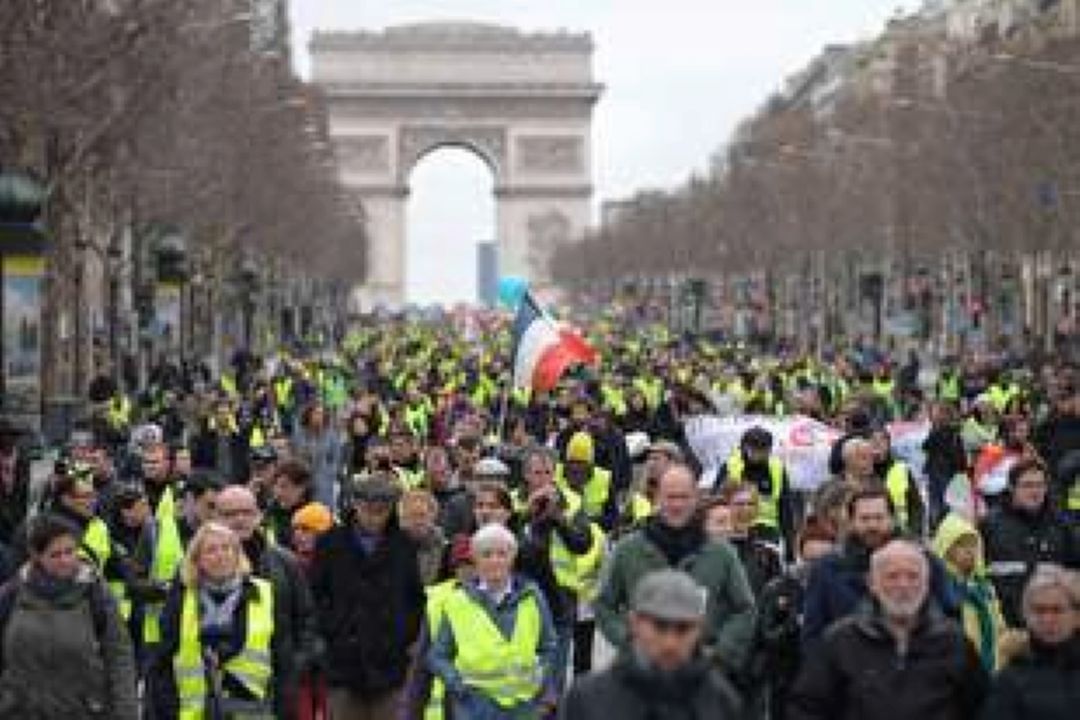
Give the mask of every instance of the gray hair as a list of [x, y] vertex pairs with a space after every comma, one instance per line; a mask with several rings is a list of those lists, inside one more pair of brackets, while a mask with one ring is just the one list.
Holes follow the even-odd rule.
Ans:
[[475, 557], [495, 548], [507, 548], [515, 555], [518, 547], [517, 540], [514, 534], [504, 526], [496, 523], [491, 523], [482, 527], [474, 533], [471, 539], [470, 546], [473, 556]]
[[553, 466], [558, 465], [558, 456], [555, 450], [546, 446], [537, 444], [532, 444], [524, 449], [521, 455], [521, 467], [523, 472], [527, 473], [531, 463], [537, 458], [542, 458], [547, 461]]
[[904, 556], [917, 558], [922, 569], [923, 577], [928, 579], [930, 571], [929, 562], [922, 547], [912, 541], [901, 539], [896, 539], [885, 544], [871, 555], [871, 573], [876, 575], [887, 562], [894, 558]]
[[1022, 599], [1024, 615], [1027, 616], [1036, 596], [1043, 591], [1054, 589], [1059, 590], [1065, 594], [1070, 604], [1074, 610], [1080, 610], [1080, 574], [1066, 569], [1059, 565], [1047, 563], [1038, 565], [1024, 588]]

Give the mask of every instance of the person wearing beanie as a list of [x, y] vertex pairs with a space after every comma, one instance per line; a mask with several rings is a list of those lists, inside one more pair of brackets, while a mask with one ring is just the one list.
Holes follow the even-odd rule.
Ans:
[[318, 538], [334, 526], [334, 519], [330, 510], [324, 505], [318, 502], [309, 502], [296, 511], [292, 516], [291, 529], [291, 549], [304, 570], [309, 571], [314, 557], [315, 547]]
[[[293, 513], [291, 524], [291, 549], [305, 575], [310, 577], [317, 539], [334, 527], [334, 519], [332, 513], [326, 506], [318, 502], [309, 502]], [[298, 712], [296, 720], [307, 720], [324, 716], [328, 698], [325, 679], [318, 668], [311, 667], [302, 672], [297, 685], [297, 700]]]

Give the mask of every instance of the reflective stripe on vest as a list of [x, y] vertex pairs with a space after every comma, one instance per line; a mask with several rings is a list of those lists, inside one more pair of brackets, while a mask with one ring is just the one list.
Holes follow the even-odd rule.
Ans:
[[[256, 590], [255, 596], [247, 603], [246, 634], [243, 648], [239, 653], [222, 664], [219, 669], [244, 686], [247, 691], [259, 701], [267, 700], [272, 673], [271, 640], [273, 633], [273, 589], [268, 581], [251, 578]], [[181, 613], [179, 645], [173, 664], [181, 720], [200, 720], [204, 718], [208, 691], [208, 675], [212, 670], [205, 666], [200, 638], [199, 601], [197, 591], [189, 587], [184, 593]]]
[[[783, 491], [783, 482], [784, 470], [782, 462], [778, 458], [770, 457], [768, 462], [770, 479], [770, 492], [766, 494], [759, 492], [758, 508], [754, 524], [775, 529], [780, 529], [780, 501]], [[743, 483], [746, 463], [741, 450], [737, 449], [728, 459], [726, 465], [728, 480], [737, 483]]]
[[486, 610], [470, 597], [465, 590], [457, 589], [447, 601], [444, 615], [452, 630], [457, 651], [454, 663], [465, 685], [476, 690], [501, 707], [511, 708], [533, 700], [541, 690], [542, 670], [537, 654], [541, 630], [541, 616], [536, 599], [531, 590], [521, 598], [517, 607], [512, 637], [507, 640]]
[[908, 496], [909, 482], [910, 478], [907, 465], [900, 461], [894, 461], [887, 472], [885, 482], [886, 490], [893, 504], [897, 517], [897, 524], [903, 529], [907, 529], [909, 520]]
[[[150, 579], [156, 582], [166, 584], [172, 582], [183, 558], [184, 551], [177, 523], [176, 510], [172, 488], [166, 488], [159, 501], [155, 514], [156, 535], [150, 571]], [[145, 643], [155, 643], [161, 640], [159, 618], [162, 607], [161, 603], [148, 603], [146, 607], [143, 632]]]

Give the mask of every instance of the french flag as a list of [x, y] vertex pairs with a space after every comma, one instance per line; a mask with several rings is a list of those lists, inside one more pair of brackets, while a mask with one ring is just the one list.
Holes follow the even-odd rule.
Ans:
[[578, 364], [595, 364], [600, 360], [597, 351], [577, 334], [563, 327], [540, 308], [531, 294], [527, 291], [522, 298], [513, 326], [513, 386], [542, 392], [554, 388], [567, 369]]

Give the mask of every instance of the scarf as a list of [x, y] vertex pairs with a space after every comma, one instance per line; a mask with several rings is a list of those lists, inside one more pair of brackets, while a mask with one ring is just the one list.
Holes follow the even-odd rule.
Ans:
[[983, 577], [974, 576], [968, 579], [955, 578], [955, 584], [958, 589], [964, 604], [972, 608], [976, 615], [979, 633], [979, 655], [981, 664], [988, 673], [993, 673], [996, 663], [997, 631], [992, 612], [993, 593], [988, 581]]
[[31, 563], [25, 582], [28, 588], [36, 595], [50, 602], [69, 595], [76, 590], [79, 583], [78, 576], [67, 578], [61, 578], [48, 573], [35, 563]]
[[200, 620], [200, 630], [204, 640], [223, 639], [231, 636], [235, 623], [235, 614], [243, 593], [243, 578], [238, 576], [227, 581], [215, 582], [204, 579], [200, 584], [199, 592]]
[[700, 524], [694, 522], [682, 528], [674, 528], [668, 525], [659, 517], [652, 517], [646, 523], [644, 529], [645, 537], [658, 547], [664, 555], [670, 566], [675, 567], [680, 565], [682, 561], [699, 550], [706, 540], [704, 531]]

